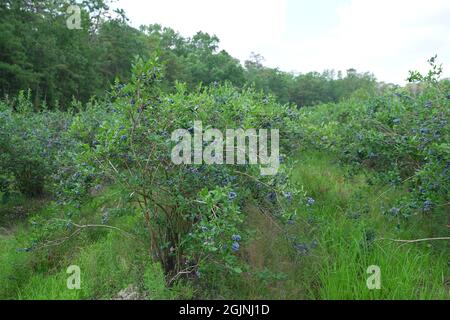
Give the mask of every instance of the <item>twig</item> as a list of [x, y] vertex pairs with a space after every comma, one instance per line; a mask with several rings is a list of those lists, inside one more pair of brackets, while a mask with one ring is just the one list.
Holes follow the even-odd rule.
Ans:
[[58, 246], [64, 243], [74, 237], [80, 234], [83, 229], [92, 228], [104, 228], [112, 230], [118, 231], [130, 238], [132, 238], [141, 242], [143, 242], [142, 241], [133, 235], [117, 227], [105, 225], [79, 225], [69, 221], [62, 219], [56, 219], [55, 217], [54, 221], [68, 222], [70, 223], [77, 228], [75, 231], [68, 236], [63, 238], [50, 241], [47, 242], [40, 246], [33, 248], [33, 250], [39, 250], [46, 247], [57, 246]]
[[48, 247], [57, 246], [61, 245], [72, 238], [78, 235], [81, 231], [81, 229], [78, 229], [70, 235], [61, 239], [53, 240], [54, 241], [49, 241], [46, 243], [40, 246], [33, 248], [33, 250], [39, 250]]
[[80, 226], [73, 224], [80, 229], [93, 228], [105, 228], [113, 230], [119, 231], [125, 235], [131, 238], [135, 238], [135, 236], [119, 228], [113, 226], [103, 225], [84, 225]]
[[264, 182], [246, 173], [235, 170], [234, 171], [235, 173], [245, 176], [254, 180], [259, 183], [260, 183], [264, 185], [270, 189], [275, 190], [273, 191], [278, 191], [278, 190]]
[[7, 229], [3, 227], [0, 227], [0, 228], [6, 235], [10, 235], [13, 233]]
[[261, 213], [267, 217], [273, 224], [275, 226], [280, 230], [284, 230], [283, 229], [274, 219], [271, 214], [267, 213], [262, 207], [258, 206], [257, 207]]
[[177, 273], [174, 277], [169, 280], [169, 285], [170, 285], [182, 275], [185, 274], [190, 274], [194, 271], [197, 266], [192, 266], [188, 268]]
[[432, 241], [437, 241], [441, 240], [448, 241], [450, 240], [450, 237], [441, 237], [437, 238], [429, 238], [410, 240], [393, 239], [385, 238], [380, 238], [376, 240], [384, 240], [407, 244], [412, 243], [416, 243]]

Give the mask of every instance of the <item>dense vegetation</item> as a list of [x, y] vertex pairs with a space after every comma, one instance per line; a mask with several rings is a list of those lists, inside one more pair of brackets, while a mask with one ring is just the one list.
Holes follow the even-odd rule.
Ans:
[[[410, 73], [411, 86], [404, 88], [379, 85], [372, 75], [349, 70], [345, 77], [330, 72], [295, 75], [264, 67], [257, 54], [243, 65], [224, 51], [218, 51], [218, 39], [202, 32], [187, 40], [169, 28], [153, 25], [136, 30], [127, 25], [124, 14], [111, 15], [105, 1], [83, 2], [83, 30], [66, 29], [65, 6], [46, 1], [9, 0], [0, 4], [1, 24], [0, 109], [0, 299], [111, 299], [126, 287], [144, 299], [208, 298], [277, 299], [448, 299], [448, 223], [450, 82], [439, 79], [442, 70], [433, 57], [430, 74]], [[175, 165], [171, 159], [171, 133], [178, 128], [193, 130], [194, 120], [223, 131], [230, 128], [280, 129], [281, 167], [276, 176], [261, 176], [258, 165]], [[82, 290], [68, 290], [66, 268], [71, 265], [81, 266]], [[382, 272], [382, 290], [369, 290], [366, 285], [368, 266], [378, 265]], [[413, 239], [428, 240], [411, 243], [395, 241]]]
[[173, 30], [159, 25], [144, 26], [137, 30], [129, 26], [123, 12], [113, 13], [105, 0], [82, 1], [82, 30], [67, 29], [66, 21], [70, 15], [66, 13], [68, 3], [48, 0], [31, 1], [21, 0], [7, 0], [0, 3], [0, 96], [8, 95], [13, 99], [21, 90], [30, 88], [34, 107], [39, 110], [46, 105], [52, 108], [66, 108], [73, 98], [85, 103], [93, 96], [103, 96], [115, 79], [126, 82], [130, 79], [133, 59], [137, 54], [145, 60], [157, 53], [166, 70], [163, 81], [165, 90], [171, 91], [176, 81], [184, 82], [191, 90], [201, 83], [207, 85], [217, 82], [231, 81], [235, 86], [254, 85], [259, 90], [276, 95], [282, 103], [292, 102], [300, 106], [326, 102], [335, 102], [348, 97], [357, 89], [372, 90], [376, 85], [374, 77], [367, 73], [361, 74], [352, 69], [345, 73], [332, 71], [296, 75], [264, 67], [262, 56], [254, 54], [244, 65], [223, 50], [219, 51], [219, 39], [201, 31], [191, 38], [185, 38]]

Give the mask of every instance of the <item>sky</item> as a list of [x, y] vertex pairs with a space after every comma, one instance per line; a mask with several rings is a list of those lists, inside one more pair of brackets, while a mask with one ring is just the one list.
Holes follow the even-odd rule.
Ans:
[[445, 0], [118, 0], [114, 6], [125, 10], [133, 27], [156, 23], [173, 28], [185, 37], [192, 37], [198, 30], [217, 35], [221, 42], [220, 48], [225, 50], [243, 62], [249, 58], [252, 52], [260, 54], [265, 58], [265, 65], [287, 71], [303, 73], [328, 69], [343, 70], [354, 68], [361, 72], [373, 72], [378, 80], [390, 83], [404, 84], [410, 70], [428, 71], [427, 60], [437, 53], [439, 62], [444, 63], [444, 77], [450, 77], [450, 0]]

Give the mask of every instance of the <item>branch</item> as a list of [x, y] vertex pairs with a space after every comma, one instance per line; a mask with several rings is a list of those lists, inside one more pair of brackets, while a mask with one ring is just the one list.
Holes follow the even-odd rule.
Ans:
[[[142, 241], [130, 233], [123, 230], [117, 227], [105, 225], [79, 225], [72, 222], [70, 222], [74, 227], [78, 228], [72, 233], [68, 236], [63, 238], [50, 241], [47, 242], [40, 246], [33, 248], [33, 250], [39, 250], [47, 247], [58, 246], [75, 237], [80, 234], [83, 229], [92, 228], [104, 228], [121, 232], [123, 234], [129, 238], [132, 238], [141, 242], [143, 242]], [[62, 219], [52, 219], [56, 221], [67, 222], [69, 221]]]
[[407, 244], [414, 243], [426, 242], [431, 241], [441, 241], [439, 240], [449, 241], [450, 239], [450, 237], [441, 237], [437, 238], [429, 238], [410, 240], [393, 239], [385, 238], [380, 238], [376, 240], [384, 240]]
[[169, 280], [168, 284], [170, 285], [181, 276], [185, 274], [190, 274], [194, 271], [197, 266], [192, 266], [188, 268], [179, 272], [173, 277]]

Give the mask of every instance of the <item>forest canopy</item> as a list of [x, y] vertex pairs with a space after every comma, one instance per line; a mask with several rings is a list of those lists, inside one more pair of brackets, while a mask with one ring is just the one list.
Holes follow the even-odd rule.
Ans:
[[369, 73], [360, 73], [353, 69], [344, 72], [331, 70], [301, 74], [295, 74], [263, 66], [264, 58], [258, 54], [253, 54], [244, 64], [224, 50], [220, 50], [220, 41], [218, 37], [202, 32], [186, 38], [173, 29], [157, 24], [142, 26], [138, 30], [130, 26], [124, 12], [120, 10], [112, 10], [108, 0], [81, 1], [81, 28], [70, 29], [67, 25], [70, 14], [69, 5], [75, 1], [27, 0], [8, 0], [0, 2], [0, 97], [14, 97], [22, 90], [30, 90], [35, 108], [39, 109], [42, 105], [65, 108], [73, 99], [86, 102], [93, 96], [101, 97], [114, 81], [127, 82], [130, 77], [131, 64], [136, 55], [146, 60], [154, 54], [158, 55], [165, 68], [164, 88], [168, 91], [173, 90], [176, 81], [185, 82], [191, 90], [200, 84], [222, 83], [227, 81], [238, 87], [253, 86], [258, 90], [273, 94], [283, 103], [293, 103], [299, 106], [305, 106], [328, 102], [338, 102], [359, 89], [374, 90], [377, 86], [375, 77]]

